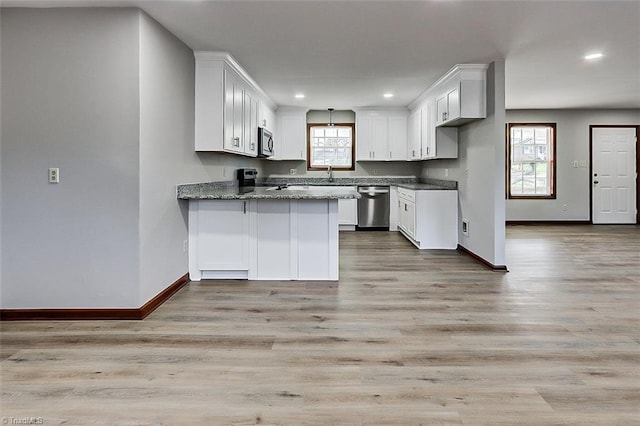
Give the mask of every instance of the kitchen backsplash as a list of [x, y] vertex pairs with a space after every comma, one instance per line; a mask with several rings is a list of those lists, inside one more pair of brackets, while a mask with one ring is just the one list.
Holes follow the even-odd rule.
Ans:
[[[420, 162], [356, 162], [355, 170], [347, 171], [337, 170], [333, 172], [335, 177], [360, 176], [417, 176], [421, 174], [422, 166]], [[322, 177], [328, 174], [324, 171], [308, 171], [306, 168], [306, 162], [302, 161], [263, 161], [263, 171], [262, 176], [295, 176]], [[291, 169], [295, 169], [295, 174], [290, 174]]]

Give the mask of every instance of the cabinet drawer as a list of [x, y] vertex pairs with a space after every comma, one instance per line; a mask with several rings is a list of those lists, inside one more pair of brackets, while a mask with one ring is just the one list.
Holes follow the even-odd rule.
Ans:
[[399, 198], [413, 202], [415, 202], [415, 192], [416, 191], [399, 187], [398, 188], [398, 196]]

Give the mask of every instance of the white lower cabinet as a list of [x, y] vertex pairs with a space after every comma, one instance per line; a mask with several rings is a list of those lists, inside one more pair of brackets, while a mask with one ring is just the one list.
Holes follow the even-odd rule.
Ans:
[[401, 229], [407, 233], [411, 238], [415, 239], [415, 225], [416, 221], [415, 214], [415, 202], [407, 200], [403, 200], [404, 203], [403, 210], [401, 213]]
[[457, 190], [411, 190], [403, 188], [398, 188], [398, 230], [419, 249], [456, 249], [458, 242]]
[[291, 280], [338, 280], [338, 200], [332, 199], [297, 200], [266, 200], [254, 199], [250, 200], [193, 200], [189, 202], [189, 272], [191, 280], [212, 279]]
[[357, 215], [357, 199], [342, 199], [338, 201], [339, 221], [339, 226], [351, 226], [356, 227], [358, 218]]
[[398, 227], [400, 231], [412, 238], [415, 238], [415, 191], [411, 191], [403, 188], [398, 188]]
[[[221, 275], [231, 278], [247, 278], [249, 266], [249, 224], [248, 201], [236, 200], [226, 201], [191, 201], [189, 216], [189, 254], [190, 272], [192, 276], [204, 278], [215, 278]], [[219, 274], [210, 274], [194, 271], [224, 271]]]
[[[357, 199], [338, 199], [338, 222], [341, 230], [354, 230], [358, 222], [358, 215], [357, 210], [358, 208]], [[342, 188], [357, 191], [357, 187], [340, 187]]]
[[394, 186], [390, 186], [389, 197], [389, 231], [398, 231], [399, 221], [399, 209], [394, 206], [399, 206], [398, 199], [398, 187]]

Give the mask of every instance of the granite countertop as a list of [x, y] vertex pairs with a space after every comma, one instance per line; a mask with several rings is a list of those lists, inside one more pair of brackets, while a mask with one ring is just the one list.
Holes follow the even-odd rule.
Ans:
[[178, 185], [177, 190], [177, 198], [185, 200], [247, 200], [252, 199], [293, 200], [336, 199], [356, 199], [361, 197], [354, 189], [315, 189], [297, 190], [285, 189], [279, 190], [272, 186], [257, 186], [254, 188], [240, 188], [237, 186], [224, 185], [225, 182], [214, 182], [210, 183]]
[[236, 181], [228, 181], [186, 184], [177, 186], [177, 198], [185, 200], [202, 200], [273, 199], [356, 199], [361, 197], [355, 190], [347, 189], [314, 188], [302, 190], [276, 190], [271, 188], [285, 185], [296, 186], [320, 186], [324, 187], [337, 186], [362, 186], [366, 185], [395, 186], [415, 190], [457, 190], [457, 182], [453, 181], [430, 179], [423, 179], [419, 180], [415, 177], [374, 176], [354, 177], [338, 177], [330, 181], [326, 178], [314, 177], [270, 177], [263, 179], [258, 179], [258, 185], [250, 190], [239, 188]]
[[326, 178], [308, 177], [269, 177], [258, 181], [266, 185], [292, 185], [345, 186], [363, 186], [367, 185], [388, 186], [396, 186], [416, 190], [457, 190], [457, 182], [453, 181], [432, 179], [423, 179], [419, 180], [415, 177], [372, 176], [358, 177], [338, 177], [330, 181]]
[[396, 185], [399, 187], [414, 190], [458, 190], [454, 187], [435, 184], [423, 183], [408, 183], [406, 184], [402, 183]]

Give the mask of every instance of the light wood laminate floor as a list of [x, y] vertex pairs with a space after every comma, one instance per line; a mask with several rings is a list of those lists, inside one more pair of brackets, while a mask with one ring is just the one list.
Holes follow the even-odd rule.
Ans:
[[335, 424], [345, 425], [528, 424], [533, 425], [640, 424], [640, 226], [588, 226], [508, 226], [507, 261], [510, 273], [491, 272], [466, 255], [453, 251], [418, 251], [397, 233], [372, 232], [340, 233], [340, 282], [273, 282], [205, 281], [190, 284], [143, 321], [2, 322], [1, 413], [10, 425], [12, 418], [41, 417], [45, 425], [170, 425]]

